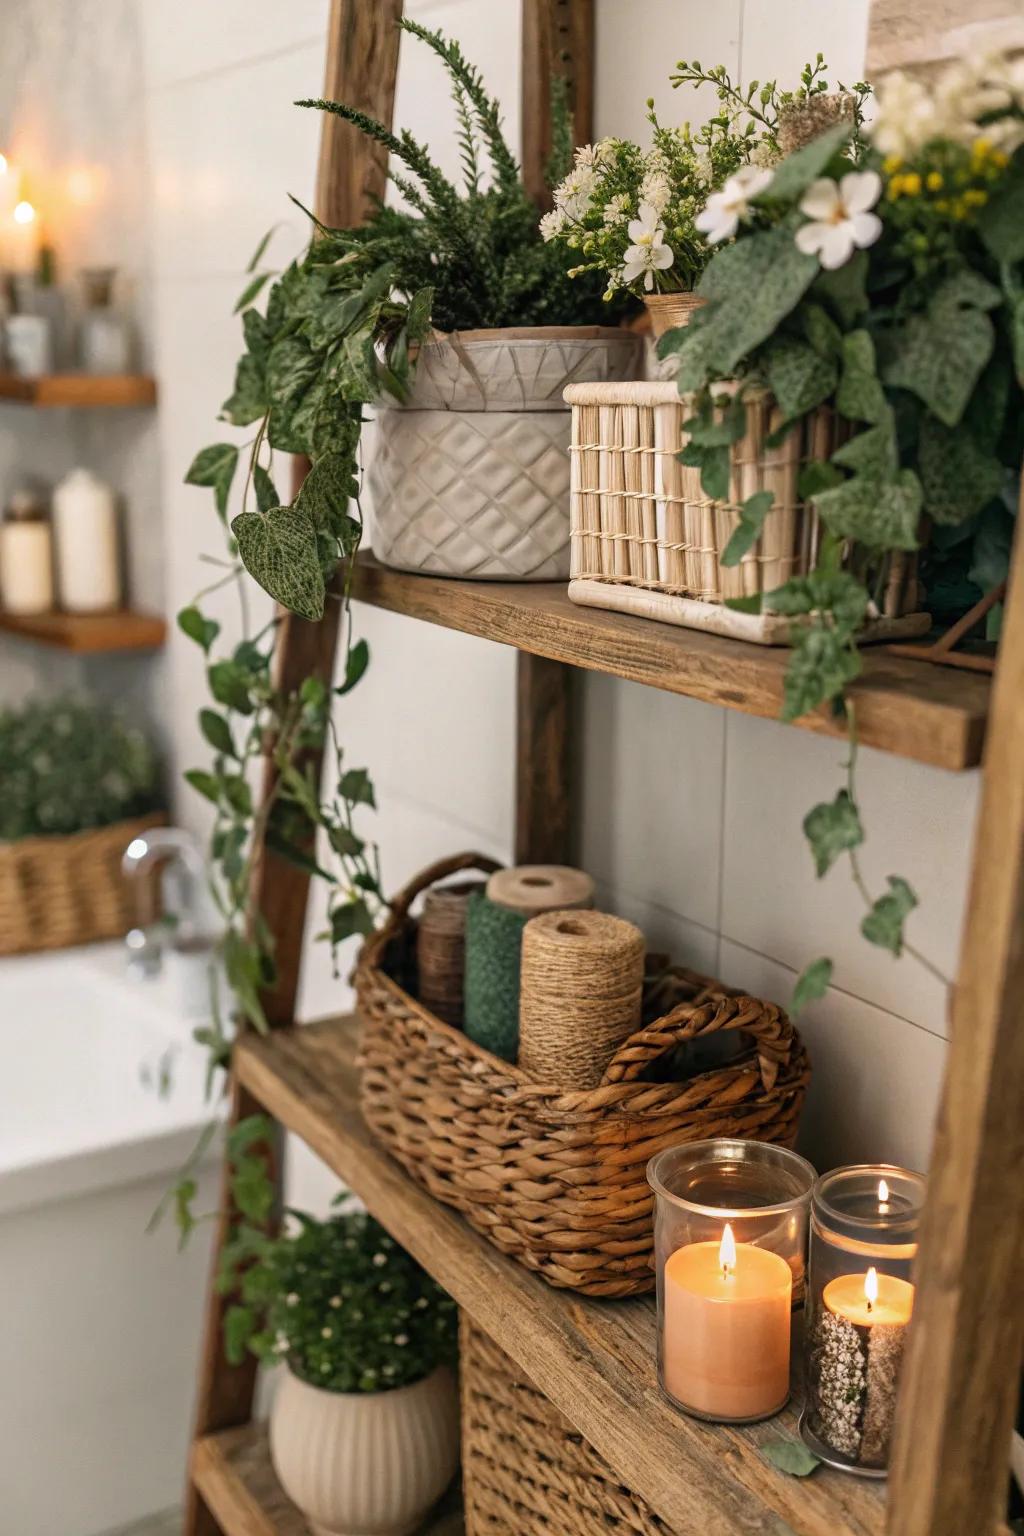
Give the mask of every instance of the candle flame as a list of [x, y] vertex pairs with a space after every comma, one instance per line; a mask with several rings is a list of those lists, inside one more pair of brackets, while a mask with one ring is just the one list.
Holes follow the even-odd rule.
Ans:
[[0, 177], [7, 175], [9, 167], [7, 159], [4, 154], [0, 153]]
[[36, 217], [36, 210], [30, 202], [23, 200], [16, 205], [13, 211], [13, 220], [19, 224], [26, 225], [35, 221]]
[[877, 1270], [870, 1266], [865, 1277], [864, 1288], [868, 1311], [871, 1311], [878, 1298], [878, 1281]]
[[880, 1204], [884, 1205], [889, 1201], [890, 1195], [889, 1187], [886, 1180], [883, 1178], [879, 1181], [878, 1190], [878, 1199]]
[[736, 1245], [731, 1225], [726, 1223], [721, 1241], [719, 1256], [723, 1275], [727, 1276], [734, 1272], [736, 1264]]

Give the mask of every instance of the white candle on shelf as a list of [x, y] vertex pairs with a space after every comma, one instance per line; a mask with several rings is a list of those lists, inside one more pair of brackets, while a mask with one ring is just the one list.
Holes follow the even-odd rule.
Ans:
[[59, 484], [54, 494], [53, 511], [58, 591], [60, 606], [70, 612], [97, 612], [118, 607], [121, 599], [116, 501], [112, 489], [85, 469], [75, 469]]

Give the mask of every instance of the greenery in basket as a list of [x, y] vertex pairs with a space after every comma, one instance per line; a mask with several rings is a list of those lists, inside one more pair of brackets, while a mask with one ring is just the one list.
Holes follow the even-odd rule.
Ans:
[[36, 836], [71, 834], [151, 813], [162, 804], [159, 762], [147, 735], [114, 711], [86, 698], [61, 697], [50, 700], [38, 700], [0, 712], [0, 841]]
[[247, 1351], [272, 1364], [283, 1360], [300, 1379], [323, 1390], [340, 1393], [385, 1391], [413, 1384], [456, 1358], [457, 1310], [453, 1301], [370, 1215], [354, 1209], [322, 1222], [299, 1211], [288, 1212], [294, 1230], [273, 1238], [257, 1227], [240, 1226], [224, 1249], [218, 1276], [218, 1288], [241, 1298], [226, 1310], [225, 1347], [229, 1362], [240, 1363]]
[[[357, 823], [376, 802], [369, 772], [343, 758], [335, 703], [363, 679], [369, 662], [368, 644], [352, 635], [349, 593], [353, 562], [361, 540], [359, 445], [366, 406], [407, 395], [418, 345], [431, 329], [608, 322], [599, 282], [572, 283], [559, 253], [545, 244], [501, 126], [500, 108], [456, 43], [409, 20], [401, 26], [439, 55], [451, 82], [463, 174], [457, 187], [406, 130], [395, 134], [345, 104], [315, 100], [299, 103], [340, 115], [390, 151], [390, 177], [405, 197], [407, 212], [378, 207], [363, 227], [334, 230], [314, 219], [310, 246], [279, 275], [262, 269], [270, 235], [262, 239], [249, 266], [250, 279], [238, 302], [245, 344], [221, 419], [254, 430], [248, 443], [217, 442], [198, 452], [185, 479], [211, 491], [228, 547], [222, 575], [177, 616], [179, 627], [202, 651], [211, 698], [199, 718], [213, 760], [185, 776], [216, 810], [211, 845], [214, 891], [223, 919], [222, 959], [238, 1013], [258, 1030], [266, 1027], [260, 994], [275, 981], [274, 942], [254, 899], [261, 844], [327, 884], [329, 917], [324, 936], [335, 945], [372, 929], [383, 900], [376, 849]], [[247, 575], [291, 613], [320, 622], [329, 601], [340, 604], [342, 681], [314, 674], [282, 689], [275, 671], [278, 619], [253, 632], [248, 620]], [[239, 645], [221, 647], [219, 623], [202, 610], [205, 597], [228, 583], [238, 585], [245, 634]], [[572, 136], [564, 91], [554, 89], [552, 181], [564, 173], [571, 157]], [[216, 998], [210, 1023], [196, 1032], [214, 1068], [227, 1066], [230, 1030]], [[313, 468], [291, 501], [278, 486], [278, 454], [306, 454]], [[189, 1231], [194, 1180], [185, 1169], [174, 1199], [182, 1231]], [[268, 756], [274, 769], [273, 792], [255, 801], [256, 768]], [[328, 788], [323, 792], [310, 764], [322, 748], [328, 755]], [[237, 478], [243, 479], [242, 509], [227, 526], [229, 499]]]
[[[856, 719], [846, 690], [862, 670], [855, 637], [865, 620], [884, 610], [887, 582], [908, 564], [930, 526], [940, 561], [959, 549], [970, 601], [1004, 576], [1024, 438], [1024, 69], [1000, 60], [954, 65], [931, 87], [896, 74], [883, 83], [868, 146], [854, 167], [848, 125], [841, 122], [790, 156], [733, 207], [732, 242], [713, 255], [698, 290], [707, 301], [688, 326], [661, 338], [661, 354], [677, 358], [679, 389], [693, 404], [682, 461], [700, 467], [706, 493], [727, 499], [730, 449], [742, 434], [744, 389], [768, 386], [783, 414], [782, 438], [824, 403], [834, 409], [845, 438], [828, 459], [805, 464], [799, 486], [821, 520], [822, 535], [816, 568], [763, 597], [735, 600], [730, 606], [793, 616], [793, 649], [785, 684], [784, 719], [795, 719], [823, 705], [846, 717], [851, 746], [848, 780], [832, 800], [814, 807], [803, 823], [818, 876], [845, 855], [867, 908], [860, 930], [866, 939], [897, 956], [907, 948], [903, 924], [919, 900], [905, 878], [892, 874], [883, 893], [869, 892], [857, 860], [865, 836], [855, 788]], [[767, 490], [744, 502], [724, 560], [735, 565], [756, 541], [773, 500]], [[796, 988], [797, 1006], [825, 992], [832, 962], [820, 958], [804, 972]], [[730, 398], [715, 396], [716, 383], [739, 378], [742, 388]]]
[[798, 89], [780, 92], [776, 82], [753, 81], [745, 91], [734, 85], [722, 65], [704, 72], [700, 63], [679, 62], [673, 85], [709, 83], [719, 98], [719, 111], [695, 133], [688, 123], [671, 129], [660, 125], [650, 99], [647, 114], [652, 129], [651, 146], [645, 150], [628, 140], [609, 138], [577, 150], [572, 170], [554, 190], [554, 208], [540, 220], [543, 237], [580, 255], [568, 275], [591, 282], [594, 273], [603, 275], [606, 299], [613, 300], [625, 290], [635, 293], [690, 291], [710, 258], [708, 200], [712, 193], [725, 185], [728, 199], [764, 182], [764, 168], [775, 164], [800, 132], [844, 117], [858, 135], [866, 84], [830, 94], [822, 55], [805, 66]]

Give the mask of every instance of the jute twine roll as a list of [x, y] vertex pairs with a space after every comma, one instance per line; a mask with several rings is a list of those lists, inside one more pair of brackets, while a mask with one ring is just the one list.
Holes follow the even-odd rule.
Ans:
[[524, 865], [496, 871], [488, 880], [486, 892], [489, 901], [531, 917], [549, 911], [593, 907], [595, 888], [593, 878], [578, 869], [556, 865]]
[[471, 1040], [505, 1060], [514, 1062], [517, 1058], [519, 1030], [520, 959], [526, 916], [490, 901], [485, 895], [475, 893], [469, 897], [466, 918], [464, 993], [464, 1031]]
[[471, 893], [484, 891], [483, 882], [469, 882], [431, 889], [425, 895], [417, 929], [417, 958], [420, 1000], [439, 1018], [456, 1027], [462, 1026], [465, 958], [465, 935], [467, 904]]
[[634, 924], [611, 915], [590, 911], [563, 911], [536, 916], [525, 927], [522, 943], [518, 1066], [534, 1080], [570, 1089], [587, 1089], [599, 1085], [606, 1066], [620, 1044], [640, 1027], [645, 947], [643, 935]]

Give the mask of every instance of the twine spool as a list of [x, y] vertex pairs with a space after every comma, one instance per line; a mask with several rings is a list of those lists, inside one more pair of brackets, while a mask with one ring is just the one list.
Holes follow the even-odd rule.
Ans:
[[524, 865], [496, 871], [488, 880], [486, 893], [489, 900], [501, 906], [532, 917], [544, 912], [593, 907], [595, 886], [591, 877], [578, 869], [556, 865]]
[[560, 912], [541, 915], [528, 922], [523, 935], [521, 968], [519, 1065], [533, 1080], [571, 1089], [597, 1087], [617, 1047], [640, 1027], [645, 948], [643, 934], [634, 924], [607, 914], [592, 911]]
[[417, 928], [417, 961], [419, 982], [418, 997], [439, 1019], [460, 1028], [463, 1018], [466, 910], [470, 894], [483, 891], [483, 882], [464, 882], [457, 885], [433, 888], [426, 893]]
[[464, 1030], [468, 1037], [495, 1055], [512, 1062], [516, 1061], [519, 1037], [520, 961], [523, 931], [528, 920], [524, 915], [494, 903], [479, 892], [469, 896], [466, 914], [464, 991]]

